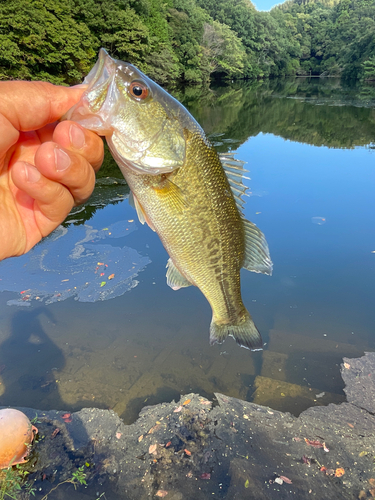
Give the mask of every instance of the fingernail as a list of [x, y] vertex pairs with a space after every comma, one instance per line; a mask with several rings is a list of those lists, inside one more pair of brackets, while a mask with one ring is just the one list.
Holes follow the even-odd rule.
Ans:
[[41, 176], [40, 172], [37, 169], [37, 168], [30, 164], [25, 162], [24, 165], [24, 169], [26, 177], [28, 182], [33, 183], [37, 182], [40, 180]]
[[80, 127], [73, 125], [71, 125], [69, 133], [72, 146], [76, 149], [82, 149], [85, 144], [85, 137], [84, 133]]
[[67, 169], [70, 166], [71, 162], [70, 158], [66, 152], [57, 147], [56, 147], [54, 151], [55, 155], [55, 160], [56, 170], [59, 171], [63, 171]]

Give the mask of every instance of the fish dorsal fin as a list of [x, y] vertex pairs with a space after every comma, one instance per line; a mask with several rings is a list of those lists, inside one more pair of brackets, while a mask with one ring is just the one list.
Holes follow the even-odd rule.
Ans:
[[172, 260], [169, 258], [166, 265], [167, 269], [168, 269], [166, 274], [167, 280], [167, 285], [171, 287], [173, 290], [177, 290], [181, 288], [191, 286], [192, 284], [183, 276], [182, 275], [175, 266]]
[[245, 162], [237, 159], [234, 156], [235, 153], [226, 153], [224, 154], [220, 154], [219, 158], [223, 167], [227, 177], [233, 194], [238, 207], [242, 211], [244, 206], [244, 202], [242, 196], [246, 195], [246, 191], [248, 188], [243, 184], [242, 179], [250, 179], [242, 174], [248, 171], [243, 168]]
[[129, 199], [129, 205], [136, 209], [136, 210], [140, 223], [143, 224], [147, 223], [152, 230], [155, 231], [155, 229], [152, 224], [148, 219], [141, 205], [138, 201], [135, 195], [130, 190]]
[[256, 225], [243, 218], [243, 222], [245, 234], [245, 257], [243, 267], [250, 271], [272, 275], [273, 264], [270, 258], [268, 245], [264, 235]]

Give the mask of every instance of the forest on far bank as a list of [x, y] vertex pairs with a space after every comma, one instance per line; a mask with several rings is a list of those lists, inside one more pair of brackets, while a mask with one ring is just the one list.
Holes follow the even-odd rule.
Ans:
[[161, 85], [170, 86], [176, 83], [195, 85], [207, 84], [213, 79], [262, 79], [271, 77], [308, 75], [337, 76], [347, 79], [367, 81], [375, 80], [375, 0], [289, 0], [267, 12], [258, 12], [249, 0], [9, 0], [0, 3], [0, 80], [13, 79], [46, 80], [54, 83], [70, 85], [81, 82], [96, 60], [99, 48], [104, 46], [113, 57], [133, 63]]

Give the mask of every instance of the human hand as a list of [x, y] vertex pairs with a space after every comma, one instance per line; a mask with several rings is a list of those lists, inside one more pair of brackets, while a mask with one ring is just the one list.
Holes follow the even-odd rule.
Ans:
[[73, 207], [86, 201], [94, 190], [95, 174], [103, 161], [103, 141], [97, 135], [70, 121], [57, 122], [80, 98], [84, 88], [56, 86], [45, 82], [15, 82], [0, 82], [0, 259], [24, 254], [43, 238], [54, 230], [67, 216]]

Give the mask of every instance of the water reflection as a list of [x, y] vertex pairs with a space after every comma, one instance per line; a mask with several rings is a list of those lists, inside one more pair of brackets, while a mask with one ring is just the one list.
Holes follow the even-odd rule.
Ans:
[[[97, 228], [83, 223], [90, 213], [91, 218], [96, 211], [98, 194], [96, 191], [92, 201], [75, 211], [67, 220], [64, 226], [60, 226], [48, 237], [24, 256], [6, 260], [0, 264], [0, 270], [3, 277], [0, 282], [0, 291], [9, 291], [18, 292], [18, 297], [7, 301], [7, 305], [30, 306], [33, 300], [49, 304], [73, 297], [80, 302], [93, 302], [115, 298], [137, 286], [136, 276], [151, 262], [147, 257], [141, 255], [135, 250], [126, 246], [118, 246], [112, 241], [124, 238], [136, 229], [134, 219], [122, 220], [104, 227]], [[107, 197], [105, 204], [119, 201]], [[68, 229], [69, 225], [77, 226]]]
[[[228, 146], [225, 140], [230, 139], [236, 148], [250, 137], [263, 133], [269, 133], [290, 140], [317, 146], [324, 146], [336, 148], [350, 148], [372, 144], [374, 140], [375, 116], [375, 86], [361, 87], [342, 87], [338, 79], [315, 80], [301, 79], [295, 80], [274, 80], [264, 83], [253, 83], [237, 84], [208, 91], [205, 99], [199, 94], [195, 97], [191, 90], [179, 96], [217, 145], [219, 150], [226, 151]], [[365, 87], [371, 91], [364, 96]]]
[[[124, 237], [95, 241], [96, 246], [104, 242], [119, 248], [127, 246], [151, 261], [138, 277], [139, 285], [129, 293], [111, 300], [85, 303], [70, 299], [48, 305], [42, 311], [33, 304], [25, 312], [5, 305], [20, 295], [0, 294], [1, 337], [0, 354], [0, 376], [8, 404], [48, 408], [58, 405], [67, 410], [91, 405], [114, 408], [128, 422], [133, 420], [142, 406], [174, 398], [179, 394], [194, 391], [209, 397], [220, 392], [298, 414], [305, 407], [344, 400], [339, 365], [343, 356], [354, 357], [375, 348], [373, 299], [374, 293], [374, 222], [375, 204], [372, 191], [375, 175], [370, 145], [374, 143], [375, 113], [369, 106], [370, 98], [359, 108], [362, 92], [340, 88], [332, 79], [322, 83], [304, 81], [233, 86], [199, 95], [186, 91], [184, 101], [222, 151], [238, 149], [238, 158], [246, 161], [250, 179], [246, 182], [252, 194], [245, 207], [245, 216], [259, 225], [267, 236], [275, 266], [271, 279], [245, 272], [241, 276], [244, 303], [248, 306], [266, 343], [264, 352], [250, 353], [237, 347], [234, 341], [209, 348], [207, 328], [212, 313], [203, 296], [193, 286], [175, 293], [167, 287], [165, 277], [167, 256], [157, 236], [145, 226], [140, 225], [126, 199], [127, 192], [116, 165], [108, 158], [93, 200], [70, 216], [64, 226], [70, 234], [82, 235], [74, 243], [85, 238], [88, 225], [100, 231], [130, 219], [137, 229]], [[21, 386], [18, 380], [22, 375], [30, 375], [38, 360], [34, 345], [29, 340], [31, 330], [37, 332], [55, 363], [50, 363], [47, 355], [35, 371], [39, 386]], [[8, 283], [12, 281], [18, 294], [28, 287], [26, 282], [41, 278], [37, 273], [20, 285], [21, 267], [7, 273], [0, 268], [0, 278]], [[23, 337], [22, 359], [28, 368], [16, 376], [17, 344], [9, 340]], [[40, 388], [49, 381], [46, 372], [56, 366], [56, 382]], [[317, 217], [328, 220], [324, 225], [313, 223]], [[7, 360], [10, 356], [12, 369], [11, 373]]]

